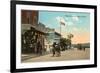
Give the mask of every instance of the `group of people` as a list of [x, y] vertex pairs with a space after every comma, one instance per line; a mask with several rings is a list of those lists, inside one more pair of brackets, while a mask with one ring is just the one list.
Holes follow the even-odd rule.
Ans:
[[[59, 42], [58, 45], [55, 41], [53, 44], [52, 53], [52, 57], [56, 56], [57, 57], [61, 56], [61, 46]], [[80, 44], [78, 44], [77, 47], [79, 50], [84, 50], [85, 52], [85, 47]]]
[[53, 44], [52, 53], [52, 57], [56, 56], [57, 57], [61, 56], [60, 46], [59, 42], [58, 45], [55, 41]]
[[84, 50], [85, 52], [85, 46], [83, 46], [80, 44], [78, 44], [77, 47], [79, 50]]

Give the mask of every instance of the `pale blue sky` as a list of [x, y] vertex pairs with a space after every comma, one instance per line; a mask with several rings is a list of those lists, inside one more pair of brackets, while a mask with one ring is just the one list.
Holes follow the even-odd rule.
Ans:
[[59, 24], [60, 26], [59, 19], [60, 19], [65, 22], [66, 27], [63, 29], [63, 31], [72, 32], [72, 33], [76, 31], [80, 31], [85, 33], [86, 32], [91, 32], [89, 31], [90, 29], [90, 14], [88, 13], [72, 12], [61, 12], [47, 11], [39, 11], [39, 22], [43, 23], [45, 26], [52, 28], [59, 29]]

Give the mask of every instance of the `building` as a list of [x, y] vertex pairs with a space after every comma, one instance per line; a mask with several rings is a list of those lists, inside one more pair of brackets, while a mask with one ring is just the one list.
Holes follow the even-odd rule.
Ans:
[[61, 34], [57, 32], [53, 29], [47, 28], [47, 32], [45, 42], [45, 47], [48, 52], [50, 52], [53, 47], [52, 46], [54, 42], [59, 43], [60, 42]]
[[[21, 13], [21, 28], [22, 42], [22, 53], [36, 53], [37, 54], [43, 51], [44, 49], [44, 45], [45, 31], [45, 26], [41, 23], [38, 22], [38, 11], [30, 10], [22, 10]], [[38, 46], [38, 41], [40, 44], [42, 49], [40, 50]]]
[[30, 24], [34, 25], [37, 24], [38, 20], [38, 11], [28, 10], [21, 10], [21, 23], [24, 24]]

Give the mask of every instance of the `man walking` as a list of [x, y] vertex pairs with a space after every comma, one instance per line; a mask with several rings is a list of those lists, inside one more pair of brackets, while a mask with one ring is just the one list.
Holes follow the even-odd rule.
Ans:
[[53, 43], [52, 54], [53, 54], [52, 57], [54, 57], [56, 52], [56, 42]]

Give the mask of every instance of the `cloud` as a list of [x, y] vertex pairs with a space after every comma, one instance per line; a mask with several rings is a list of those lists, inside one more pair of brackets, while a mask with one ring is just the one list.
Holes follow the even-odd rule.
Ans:
[[67, 24], [66, 20], [62, 17], [59, 16], [57, 17], [56, 18], [58, 22], [63, 22], [61, 23]]
[[57, 18], [56, 16], [57, 21], [59, 22], [61, 18], [59, 15]]
[[70, 18], [65, 17], [65, 20], [68, 20]]
[[68, 21], [68, 20], [67, 16], [66, 18], [59, 16], [57, 16], [56, 19], [58, 22], [62, 22], [66, 24], [64, 25], [70, 25], [68, 26], [75, 25], [74, 21], [79, 21], [79, 17], [77, 16], [73, 16], [71, 17], [72, 21]]
[[69, 25], [74, 25], [74, 23], [69, 21], [69, 22], [66, 23]]
[[73, 31], [78, 31], [78, 29], [79, 28], [73, 27]]
[[79, 21], [79, 17], [77, 16], [72, 16], [72, 19], [75, 21]]

